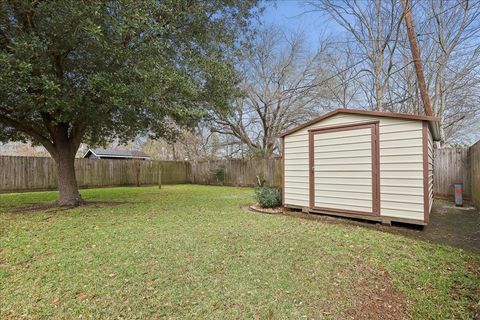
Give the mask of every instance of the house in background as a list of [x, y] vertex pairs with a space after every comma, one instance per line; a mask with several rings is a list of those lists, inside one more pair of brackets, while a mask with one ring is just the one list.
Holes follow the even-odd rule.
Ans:
[[110, 149], [88, 149], [86, 153], [84, 154], [83, 158], [96, 159], [100, 159], [123, 160], [134, 160], [132, 159], [141, 160], [149, 160], [150, 158], [148, 155], [141, 151], [128, 150]]

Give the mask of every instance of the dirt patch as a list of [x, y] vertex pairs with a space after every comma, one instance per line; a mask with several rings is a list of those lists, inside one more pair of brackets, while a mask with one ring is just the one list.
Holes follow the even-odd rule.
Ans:
[[363, 263], [357, 263], [355, 266], [356, 275], [352, 280], [355, 287], [353, 301], [353, 306], [345, 311], [344, 316], [348, 319], [408, 319], [408, 309], [409, 305], [407, 299], [399, 290], [395, 289], [388, 273], [384, 272], [382, 273]]
[[444, 200], [436, 199], [432, 211], [429, 225], [425, 227], [423, 231], [419, 233], [413, 233], [409, 230], [405, 230], [405, 234], [413, 236], [434, 242], [445, 244], [460, 248], [480, 254], [480, 211], [472, 206], [456, 207], [452, 202]]
[[87, 201], [83, 202], [80, 206], [76, 207], [66, 207], [57, 205], [55, 202], [51, 203], [41, 203], [29, 204], [25, 206], [12, 207], [7, 209], [7, 212], [17, 214], [21, 214], [32, 213], [40, 211], [43, 211], [51, 213], [69, 210], [73, 208], [84, 207], [89, 207], [98, 208], [108, 206], [113, 206], [130, 203], [132, 202], [128, 201], [116, 201], [111, 200], [107, 201]]

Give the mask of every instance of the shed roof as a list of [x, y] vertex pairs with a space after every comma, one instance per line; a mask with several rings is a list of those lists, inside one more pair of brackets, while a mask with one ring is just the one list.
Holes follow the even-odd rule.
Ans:
[[402, 119], [424, 121], [428, 121], [432, 136], [435, 141], [441, 141], [439, 122], [440, 118], [432, 116], [419, 115], [415, 115], [402, 113], [386, 112], [370, 111], [354, 109], [349, 109], [341, 108], [325, 114], [305, 123], [286, 131], [280, 134], [280, 137], [283, 137], [298, 131], [304, 128], [314, 124], [322, 120], [340, 113], [349, 114], [354, 114], [374, 116], [381, 117], [398, 118]]
[[129, 150], [109, 149], [102, 149], [96, 148], [98, 149], [88, 149], [84, 156], [82, 157], [86, 157], [90, 154], [88, 153], [92, 153], [96, 156], [101, 157], [108, 157], [129, 158], [139, 158], [146, 159], [150, 158], [147, 154], [142, 151]]

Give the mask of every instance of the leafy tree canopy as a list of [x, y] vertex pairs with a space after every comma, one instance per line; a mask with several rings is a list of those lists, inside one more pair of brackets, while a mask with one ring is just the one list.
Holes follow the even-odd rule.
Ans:
[[81, 141], [93, 144], [101, 144], [116, 138], [126, 141], [138, 134], [148, 133], [154, 137], [174, 135], [172, 123], [188, 125], [200, 118], [208, 107], [224, 108], [232, 95], [235, 75], [227, 56], [238, 42], [239, 31], [248, 27], [255, 1], [181, 1], [177, 0], [163, 1], [150, 0], [134, 1], [35, 1], [13, 0], [1, 2], [0, 14], [0, 137], [3, 141], [32, 139], [42, 144], [55, 156], [55, 130], [65, 129], [75, 151]]
[[97, 145], [116, 139], [125, 142], [140, 134], [147, 134], [152, 138], [164, 137], [173, 139], [176, 127], [192, 125], [209, 110], [226, 108], [235, 91], [236, 76], [230, 58], [249, 28], [251, 19], [257, 14], [257, 0], [118, 0], [114, 1], [76, 0], [43, 1], [38, 0], [0, 0], [0, 141], [21, 141], [30, 140], [43, 145], [57, 162], [60, 194], [59, 204], [76, 205], [81, 200], [76, 183], [73, 158], [81, 142]]

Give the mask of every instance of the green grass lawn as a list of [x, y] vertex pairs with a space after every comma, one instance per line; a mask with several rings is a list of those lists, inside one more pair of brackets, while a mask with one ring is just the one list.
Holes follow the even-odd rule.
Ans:
[[240, 207], [252, 201], [252, 189], [240, 188], [181, 185], [163, 187], [93, 189], [81, 191], [84, 199], [100, 201], [106, 200], [129, 201], [123, 204], [100, 204], [68, 210], [48, 210], [33, 212], [15, 212], [11, 208], [41, 202], [52, 202], [56, 197], [56, 192], [49, 192], [0, 195], [0, 319], [16, 318], [55, 319], [86, 318], [133, 319], [158, 318], [181, 319], [191, 318], [216, 319], [234, 318], [285, 319], [386, 319], [471, 319], [479, 309], [479, 278], [480, 256], [462, 250], [357, 226], [314, 221], [279, 215], [269, 215], [246, 212]]

